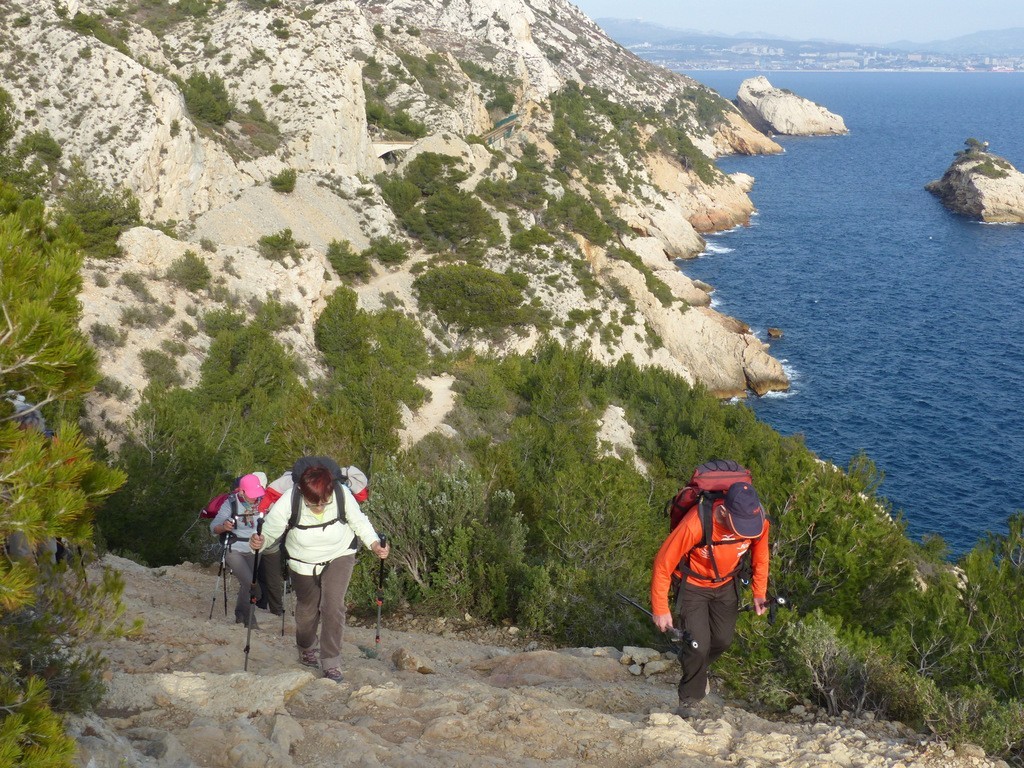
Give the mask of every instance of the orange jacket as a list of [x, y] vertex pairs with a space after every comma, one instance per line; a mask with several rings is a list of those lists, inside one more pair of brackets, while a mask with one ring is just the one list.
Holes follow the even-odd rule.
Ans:
[[[652, 610], [655, 615], [663, 615], [671, 613], [668, 602], [668, 595], [674, 573], [678, 573], [677, 566], [685, 554], [691, 551], [689, 567], [696, 572], [714, 579], [715, 575], [707, 547], [697, 545], [703, 541], [703, 532], [696, 505], [664, 541], [654, 560], [651, 588], [651, 600]], [[714, 546], [714, 558], [720, 575], [731, 573], [747, 550], [751, 550], [753, 576], [752, 585], [754, 598], [766, 598], [769, 563], [769, 548], [768, 541], [769, 523], [766, 518], [762, 535], [756, 540], [739, 538], [725, 525], [718, 520], [717, 512], [713, 516], [712, 542], [725, 542], [736, 540], [737, 544], [723, 543]], [[712, 583], [689, 576], [686, 581], [699, 587], [709, 587]], [[730, 578], [713, 586], [720, 586], [729, 582]]]

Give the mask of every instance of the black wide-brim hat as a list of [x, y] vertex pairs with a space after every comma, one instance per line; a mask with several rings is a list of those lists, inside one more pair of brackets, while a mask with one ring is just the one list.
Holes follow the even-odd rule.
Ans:
[[726, 516], [729, 526], [735, 534], [744, 538], [757, 538], [763, 533], [765, 521], [765, 514], [756, 490], [749, 483], [739, 482], [734, 484], [728, 489], [724, 502]]

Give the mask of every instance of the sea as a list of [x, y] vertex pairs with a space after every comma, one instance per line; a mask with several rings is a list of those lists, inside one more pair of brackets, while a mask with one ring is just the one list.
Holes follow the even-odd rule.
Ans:
[[[784, 155], [720, 158], [722, 171], [748, 173], [756, 179], [751, 195], [757, 211], [749, 226], [707, 237], [707, 249], [697, 259], [678, 263], [685, 274], [714, 285], [713, 307], [746, 322], [783, 363], [792, 383], [791, 391], [748, 400], [758, 417], [785, 435], [800, 434], [819, 457], [844, 467], [863, 451], [884, 475], [879, 492], [906, 521], [912, 539], [937, 534], [948, 544], [951, 558], [961, 555], [990, 532], [1005, 533], [1009, 516], [1024, 507], [1024, 225], [981, 224], [946, 210], [923, 185], [942, 176], [968, 137], [990, 142], [990, 150], [1024, 171], [1024, 73], [959, 72], [773, 72], [702, 71], [685, 73], [732, 99], [745, 78], [765, 73], [772, 84], [817, 102], [843, 117], [850, 133], [842, 137], [779, 138]], [[782, 329], [782, 339], [768, 340], [767, 327]]]

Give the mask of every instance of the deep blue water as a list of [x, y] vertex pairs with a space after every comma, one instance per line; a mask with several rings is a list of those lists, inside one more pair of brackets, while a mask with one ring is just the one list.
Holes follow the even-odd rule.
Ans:
[[[969, 136], [990, 142], [990, 149], [1024, 170], [1024, 75], [988, 73], [768, 73], [773, 85], [791, 90], [842, 115], [851, 133], [846, 137], [780, 138], [786, 152], [780, 156], [721, 159], [722, 170], [748, 172], [757, 179], [751, 196], [759, 212], [751, 226], [710, 237], [707, 253], [681, 266], [684, 272], [715, 286], [715, 308], [748, 322], [763, 340], [768, 326], [781, 327], [785, 337], [772, 343], [772, 354], [784, 362], [793, 384], [791, 394], [750, 400], [759, 417], [784, 434], [803, 434], [811, 451], [842, 466], [863, 450], [885, 474], [881, 492], [907, 520], [911, 537], [939, 533], [957, 555], [970, 548], [987, 531], [1005, 532], [1007, 517], [1024, 505], [1024, 225], [983, 225], [948, 212], [922, 186], [940, 177]], [[732, 99], [747, 72], [693, 72], [692, 76]]]

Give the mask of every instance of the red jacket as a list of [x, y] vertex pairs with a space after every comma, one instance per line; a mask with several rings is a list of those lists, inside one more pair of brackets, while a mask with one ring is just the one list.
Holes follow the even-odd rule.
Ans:
[[[690, 556], [689, 569], [713, 579], [715, 575], [707, 547], [697, 545], [703, 541], [703, 533], [697, 507], [694, 507], [664, 541], [654, 560], [651, 587], [651, 600], [652, 610], [655, 615], [663, 615], [671, 613], [668, 602], [668, 595], [671, 584], [673, 573], [680, 575], [676, 568], [684, 555], [693, 550]], [[754, 598], [766, 598], [769, 564], [769, 546], [768, 541], [769, 523], [766, 518], [761, 536], [757, 539], [743, 539], [738, 537], [724, 524], [719, 521], [716, 509], [713, 526], [712, 542], [727, 542], [735, 540], [739, 543], [721, 543], [714, 546], [714, 558], [719, 574], [725, 575], [731, 573], [747, 550], [751, 550], [753, 577], [752, 586]], [[686, 581], [699, 587], [710, 587], [712, 583], [689, 576]], [[730, 578], [713, 586], [729, 583]]]

